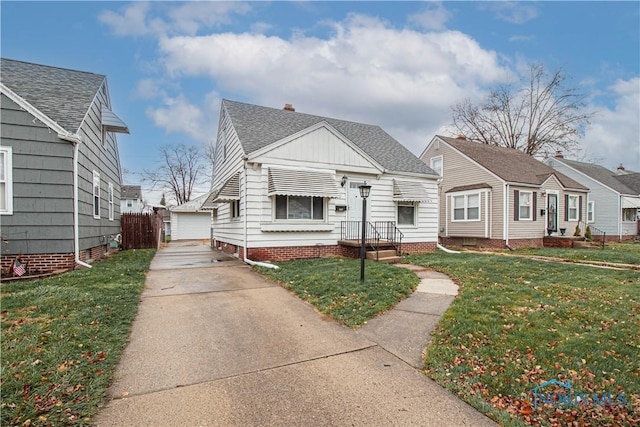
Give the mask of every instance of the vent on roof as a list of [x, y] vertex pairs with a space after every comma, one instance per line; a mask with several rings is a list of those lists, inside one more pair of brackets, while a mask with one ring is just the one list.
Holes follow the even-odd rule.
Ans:
[[457, 139], [461, 140], [465, 140], [468, 139], [464, 136], [466, 135], [460, 134], [458, 134]]
[[295, 109], [292, 104], [286, 103], [283, 109], [287, 111], [290, 111], [295, 112]]
[[621, 164], [620, 163], [617, 167], [617, 171], [620, 172], [626, 171], [625, 170], [625, 169], [623, 165]]

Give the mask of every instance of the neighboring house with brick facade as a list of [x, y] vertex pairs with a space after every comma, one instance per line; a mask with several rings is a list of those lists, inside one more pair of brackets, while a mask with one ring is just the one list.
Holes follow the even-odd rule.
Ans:
[[586, 220], [589, 225], [606, 233], [606, 240], [618, 240], [632, 238], [638, 236], [638, 214], [640, 207], [640, 174], [636, 173], [619, 174], [599, 165], [566, 159], [560, 154], [545, 160], [547, 164], [556, 170], [589, 187], [591, 191], [588, 199]]
[[386, 241], [402, 239], [398, 252], [414, 252], [434, 250], [437, 242], [437, 174], [380, 127], [296, 112], [288, 103], [283, 110], [224, 100], [222, 101], [216, 149], [212, 190], [203, 206], [213, 210], [212, 245], [250, 260], [281, 260], [332, 255], [356, 255], [359, 249], [352, 245], [360, 235], [362, 208], [359, 186], [365, 182], [372, 187], [367, 203], [368, 237]]
[[121, 189], [120, 210], [122, 214], [127, 213], [142, 213], [144, 209], [144, 204], [142, 196], [142, 190], [140, 185], [122, 185]]
[[120, 200], [121, 170], [116, 137], [116, 133], [129, 133], [127, 126], [112, 112], [106, 77], [102, 75], [6, 59], [2, 59], [0, 69], [1, 112], [0, 164], [0, 214], [2, 245], [2, 273], [7, 273], [15, 257], [20, 255], [29, 272], [42, 273], [71, 267], [104, 257], [111, 239], [120, 232]]
[[[547, 235], [573, 235], [577, 225], [583, 224], [585, 219], [588, 188], [528, 155], [517, 150], [473, 142], [460, 137], [454, 138], [435, 135], [419, 158], [443, 176], [439, 186], [440, 211], [439, 220], [439, 238], [444, 245], [510, 248], [543, 246], [543, 238]], [[580, 225], [582, 233], [586, 228]]]

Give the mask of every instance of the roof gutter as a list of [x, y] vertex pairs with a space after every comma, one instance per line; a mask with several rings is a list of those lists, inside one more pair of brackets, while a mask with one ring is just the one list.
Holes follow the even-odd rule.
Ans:
[[248, 220], [247, 197], [247, 163], [245, 158], [244, 167], [244, 185], [245, 189], [244, 194], [244, 248], [243, 259], [246, 264], [274, 269], [279, 269], [279, 267], [273, 264], [263, 262], [259, 262], [251, 260], [247, 257], [248, 249]]
[[66, 134], [68, 135], [59, 135], [59, 138], [72, 142], [73, 146], [73, 217], [74, 239], [74, 255], [75, 263], [87, 268], [91, 268], [91, 265], [80, 260], [79, 245], [79, 224], [78, 191], [78, 162], [79, 146], [81, 142], [81, 138], [77, 135]]

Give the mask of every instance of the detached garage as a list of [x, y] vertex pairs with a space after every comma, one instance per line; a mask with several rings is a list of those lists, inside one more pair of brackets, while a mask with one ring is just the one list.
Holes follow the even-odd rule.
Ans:
[[184, 204], [171, 209], [171, 240], [188, 240], [209, 239], [211, 234], [211, 211], [201, 209], [202, 205], [206, 199], [206, 194]]

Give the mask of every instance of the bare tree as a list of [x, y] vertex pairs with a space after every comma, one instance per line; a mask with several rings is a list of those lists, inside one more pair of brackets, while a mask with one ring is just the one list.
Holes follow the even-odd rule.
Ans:
[[168, 194], [174, 198], [178, 205], [188, 202], [191, 198], [194, 187], [199, 184], [205, 169], [205, 157], [199, 148], [181, 143], [179, 144], [167, 145], [160, 148], [161, 158], [161, 163], [157, 170], [151, 171], [145, 170], [143, 173], [143, 181], [152, 183], [154, 187], [157, 185], [167, 189]]
[[491, 90], [487, 100], [482, 105], [474, 105], [468, 98], [452, 107], [453, 125], [457, 132], [468, 138], [482, 143], [514, 148], [531, 155], [546, 153], [550, 154], [558, 150], [572, 152], [579, 147], [579, 142], [594, 113], [585, 111], [586, 97], [575, 87], [566, 87], [566, 77], [560, 70], [549, 76], [543, 63], [535, 63], [530, 66], [529, 80], [519, 90], [510, 85], [502, 84]]

